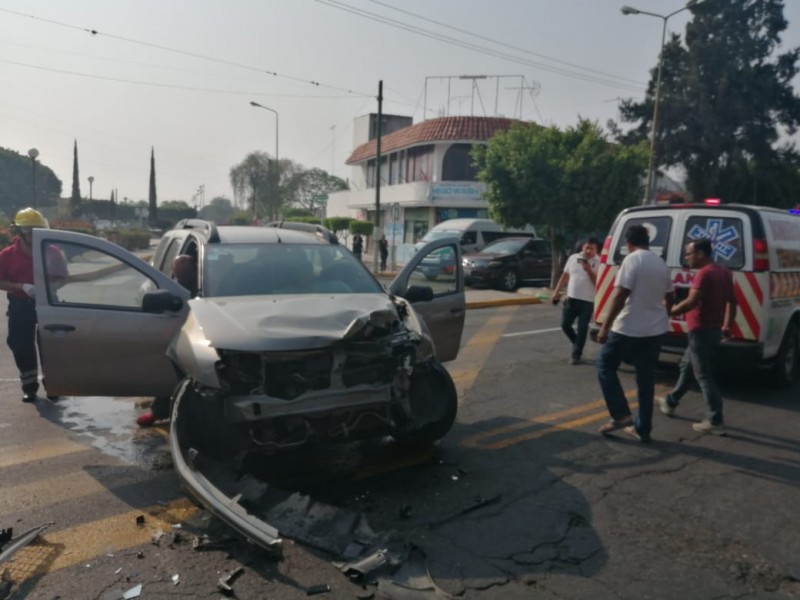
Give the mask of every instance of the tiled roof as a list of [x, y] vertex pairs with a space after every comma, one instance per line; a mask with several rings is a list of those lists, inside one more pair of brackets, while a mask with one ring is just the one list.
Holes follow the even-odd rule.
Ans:
[[[486, 141], [499, 131], [504, 131], [518, 120], [513, 119], [490, 117], [477, 117], [457, 116], [455, 117], [443, 117], [424, 121], [382, 137], [381, 153], [384, 154], [404, 148], [427, 142], [446, 141], [454, 141], [471, 142]], [[371, 140], [355, 149], [345, 163], [349, 164], [358, 163], [376, 156], [377, 150], [376, 140]]]

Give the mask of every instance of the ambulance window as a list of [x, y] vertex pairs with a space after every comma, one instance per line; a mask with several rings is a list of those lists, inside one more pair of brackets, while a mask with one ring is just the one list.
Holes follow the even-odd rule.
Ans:
[[650, 250], [658, 255], [665, 260], [667, 255], [669, 238], [672, 222], [672, 218], [668, 216], [633, 218], [626, 221], [622, 233], [618, 238], [616, 247], [613, 255], [615, 264], [619, 264], [627, 256], [628, 252], [625, 239], [628, 229], [634, 225], [642, 225], [647, 229], [650, 239]]
[[[692, 240], [705, 238], [711, 240], [714, 262], [730, 269], [741, 269], [744, 265], [745, 260], [743, 246], [743, 221], [739, 218], [708, 216], [698, 216], [687, 219], [686, 226], [683, 237], [682, 247]], [[681, 262], [683, 266], [687, 266], [683, 256]]]

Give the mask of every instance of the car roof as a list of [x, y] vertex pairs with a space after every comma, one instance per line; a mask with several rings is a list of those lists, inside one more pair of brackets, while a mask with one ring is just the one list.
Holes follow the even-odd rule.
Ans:
[[236, 244], [264, 244], [277, 243], [300, 244], [328, 244], [329, 242], [322, 237], [311, 232], [288, 229], [279, 229], [272, 227], [237, 225], [219, 226], [212, 222], [199, 219], [186, 219], [177, 223], [173, 231], [191, 231], [199, 234], [209, 243]]

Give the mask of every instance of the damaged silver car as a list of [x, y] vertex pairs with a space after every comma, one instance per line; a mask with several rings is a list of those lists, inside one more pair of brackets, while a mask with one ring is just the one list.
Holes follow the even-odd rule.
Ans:
[[[430, 444], [447, 434], [456, 417], [457, 399], [454, 383], [441, 363], [457, 356], [464, 319], [464, 288], [459, 245], [453, 238], [432, 242], [417, 253], [386, 290], [349, 250], [320, 228], [316, 233], [282, 228], [225, 226], [189, 219], [164, 236], [150, 264], [110, 242], [80, 233], [34, 229], [34, 265], [41, 357], [49, 394], [80, 396], [168, 396], [172, 398], [171, 448], [179, 475], [191, 493], [223, 519], [250, 538], [268, 547], [279, 537], [275, 529], [248, 514], [242, 505], [219, 490], [200, 466], [203, 458], [221, 461], [307, 445], [389, 435], [401, 441]], [[171, 259], [180, 254], [192, 256], [197, 269], [195, 298], [170, 275]], [[458, 270], [429, 283], [419, 264], [433, 252], [451, 253]], [[46, 247], [57, 246], [67, 260], [69, 277], [49, 282]]]

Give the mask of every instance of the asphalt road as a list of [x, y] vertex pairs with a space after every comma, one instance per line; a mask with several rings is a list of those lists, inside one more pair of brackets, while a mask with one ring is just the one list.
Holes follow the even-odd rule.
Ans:
[[[0, 528], [13, 527], [16, 533], [52, 520], [54, 525], [6, 565], [7, 577], [16, 583], [15, 599], [111, 598], [142, 583], [141, 598], [218, 597], [217, 581], [241, 565], [243, 571], [233, 584], [237, 598], [302, 598], [313, 585], [329, 585], [325, 598], [389, 597], [432, 598], [446, 594], [466, 598], [764, 598], [800, 596], [800, 543], [795, 512], [800, 500], [800, 443], [797, 435], [798, 389], [774, 391], [753, 373], [728, 374], [723, 382], [728, 438], [704, 437], [689, 426], [704, 415], [699, 392], [688, 394], [674, 419], [656, 413], [653, 444], [644, 445], [622, 436], [604, 438], [595, 431], [607, 418], [591, 362], [598, 348], [589, 344], [586, 364], [570, 367], [568, 342], [557, 328], [559, 309], [544, 304], [469, 310], [459, 359], [447, 365], [460, 391], [458, 423], [440, 446], [429, 452], [412, 452], [381, 441], [288, 456], [269, 473], [270, 483], [302, 492], [349, 514], [360, 514], [374, 531], [396, 532], [416, 548], [397, 571], [380, 576], [380, 585], [354, 583], [337, 570], [328, 553], [288, 541], [279, 560], [237, 538], [184, 498], [171, 468], [163, 430], [136, 431], [136, 399], [67, 398], [58, 404], [22, 405], [9, 352], [0, 350]], [[658, 372], [658, 390], [666, 390], [677, 374], [669, 360]], [[192, 537], [205, 534], [223, 544], [203, 552], [192, 550]], [[634, 390], [632, 373], [625, 372], [625, 390]]]

